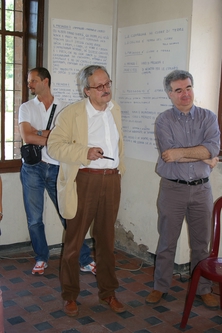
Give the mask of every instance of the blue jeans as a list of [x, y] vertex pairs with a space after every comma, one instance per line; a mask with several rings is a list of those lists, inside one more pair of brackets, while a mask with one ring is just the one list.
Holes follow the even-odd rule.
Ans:
[[[42, 162], [37, 163], [39, 164], [31, 165], [23, 163], [21, 170], [21, 179], [23, 190], [23, 195], [25, 210], [26, 211], [28, 227], [33, 249], [36, 255], [35, 257], [36, 261], [43, 261], [47, 262], [49, 258], [49, 251], [45, 233], [45, 229], [43, 221], [44, 197], [44, 191], [47, 190], [49, 196], [54, 204], [64, 228], [66, 228], [66, 222], [59, 213], [57, 198], [57, 191], [56, 186], [59, 166]], [[93, 261], [90, 255], [90, 249], [84, 240], [80, 253], [79, 262], [81, 266], [85, 266]]]

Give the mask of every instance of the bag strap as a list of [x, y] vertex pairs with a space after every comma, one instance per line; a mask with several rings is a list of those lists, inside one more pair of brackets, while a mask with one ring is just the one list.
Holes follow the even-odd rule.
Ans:
[[55, 104], [53, 104], [52, 108], [48, 122], [46, 129], [47, 130], [49, 130], [52, 122], [55, 111], [57, 105]]

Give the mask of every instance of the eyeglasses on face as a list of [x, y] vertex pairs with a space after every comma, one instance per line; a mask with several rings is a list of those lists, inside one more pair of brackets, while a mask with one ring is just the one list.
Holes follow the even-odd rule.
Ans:
[[98, 91], [103, 91], [105, 87], [106, 88], [111, 88], [112, 84], [112, 81], [111, 80], [107, 82], [108, 83], [97, 85], [99, 86], [93, 87], [87, 87], [87, 89], [96, 89]]

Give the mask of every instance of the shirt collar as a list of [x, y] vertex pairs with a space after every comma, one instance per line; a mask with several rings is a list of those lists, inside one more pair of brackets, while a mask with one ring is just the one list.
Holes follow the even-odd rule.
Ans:
[[[178, 118], [182, 117], [180, 116], [183, 115], [183, 112], [182, 112], [177, 108], [174, 106], [173, 107], [176, 117], [177, 115], [177, 119]], [[188, 116], [189, 116], [193, 119], [194, 119], [195, 107], [193, 104], [188, 114]]]
[[37, 104], [37, 105], [41, 103], [39, 100], [37, 96], [36, 95], [34, 99], [33, 99], [35, 104]]
[[[88, 97], [87, 98], [86, 103], [86, 107], [88, 115], [90, 118], [97, 114], [101, 112], [101, 111], [96, 110], [91, 103]], [[107, 103], [107, 108], [102, 112], [107, 112], [105, 111], [110, 110], [112, 109], [114, 105], [112, 101], [111, 101]]]
[[[37, 105], [42, 103], [43, 102], [39, 101], [38, 97], [36, 95], [33, 99], [35, 104]], [[57, 105], [58, 104], [58, 100], [55, 96], [52, 104], [52, 105], [55, 104]]]

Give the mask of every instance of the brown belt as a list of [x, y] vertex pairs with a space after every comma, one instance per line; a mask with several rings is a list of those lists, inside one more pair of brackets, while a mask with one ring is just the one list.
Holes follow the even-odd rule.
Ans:
[[118, 174], [119, 170], [117, 168], [113, 169], [99, 169], [87, 168], [83, 168], [78, 170], [81, 172], [83, 172], [97, 174], [101, 174], [105, 175], [112, 174]]

